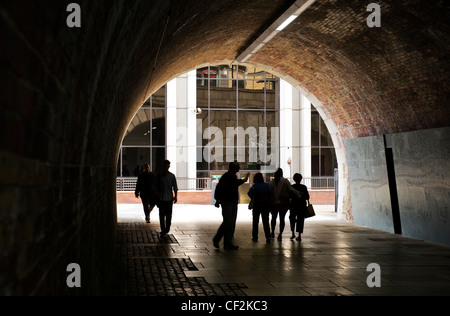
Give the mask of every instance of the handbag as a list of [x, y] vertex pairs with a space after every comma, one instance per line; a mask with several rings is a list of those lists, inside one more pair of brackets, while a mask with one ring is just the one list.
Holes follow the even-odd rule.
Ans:
[[316, 215], [314, 209], [313, 205], [308, 201], [310, 200], [306, 201], [308, 202], [307, 208], [305, 216], [305, 218], [309, 218], [314, 216]]

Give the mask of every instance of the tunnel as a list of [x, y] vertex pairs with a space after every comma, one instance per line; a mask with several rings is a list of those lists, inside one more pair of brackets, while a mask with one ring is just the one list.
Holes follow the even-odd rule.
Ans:
[[[339, 179], [338, 213], [352, 223], [450, 246], [450, 194], [449, 19], [449, 2], [415, 0], [377, 1], [378, 7], [370, 10], [368, 1], [351, 0], [339, 1], [328, 0], [306, 1], [280, 0], [236, 1], [124, 1], [76, 1], [80, 10], [67, 7], [72, 1], [24, 1], [4, 1], [0, 5], [1, 77], [0, 114], [0, 295], [50, 295], [67, 293], [66, 279], [68, 263], [78, 262], [83, 268], [83, 279], [91, 280], [79, 291], [99, 296], [107, 291], [111, 277], [105, 268], [111, 260], [116, 222], [116, 172], [120, 146], [129, 124], [141, 105], [157, 90], [172, 79], [189, 71], [210, 65], [225, 64], [255, 65], [287, 81], [308, 97], [319, 112], [332, 136], [338, 159]], [[298, 17], [282, 30], [275, 30], [281, 20], [294, 14]], [[79, 25], [70, 25], [70, 19], [76, 19]]]

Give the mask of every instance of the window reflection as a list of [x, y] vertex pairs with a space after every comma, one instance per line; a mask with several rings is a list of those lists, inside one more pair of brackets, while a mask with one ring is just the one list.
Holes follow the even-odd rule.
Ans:
[[139, 174], [144, 164], [150, 164], [153, 171], [165, 160], [166, 132], [166, 88], [164, 85], [148, 99], [138, 111], [130, 123], [123, 140], [118, 163], [118, 177], [137, 177]]
[[337, 160], [331, 136], [324, 122], [317, 111], [314, 108], [311, 113], [311, 167], [312, 177], [329, 177], [334, 176], [334, 169], [337, 168]]

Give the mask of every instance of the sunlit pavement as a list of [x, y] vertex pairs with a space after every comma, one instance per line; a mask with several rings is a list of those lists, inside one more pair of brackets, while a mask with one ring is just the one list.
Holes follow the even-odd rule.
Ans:
[[[125, 289], [123, 295], [237, 295], [260, 296], [359, 295], [450, 295], [450, 248], [371, 229], [357, 226], [337, 218], [333, 206], [315, 206], [317, 216], [305, 220], [305, 231], [301, 242], [290, 240], [289, 212], [286, 217], [286, 226], [282, 241], [274, 240], [266, 244], [261, 222], [259, 228], [259, 242], [253, 242], [251, 234], [251, 214], [246, 205], [240, 205], [234, 241], [239, 250], [227, 250], [214, 248], [212, 239], [222, 221], [221, 210], [213, 206], [197, 205], [175, 205], [171, 232], [167, 240], [159, 240], [159, 212], [157, 208], [152, 211], [150, 224], [145, 223], [141, 205], [119, 204], [118, 209], [118, 228], [128, 224], [127, 229], [146, 233], [140, 240], [126, 241], [128, 249], [127, 253], [133, 260], [142, 257], [161, 260], [169, 265], [172, 259], [183, 260], [183, 277], [201, 284], [188, 291], [182, 288], [187, 282], [176, 285], [167, 284], [161, 293], [149, 292], [137, 293], [130, 284]], [[143, 277], [146, 283], [152, 283], [155, 277]], [[146, 284], [138, 287], [158, 288], [157, 286]], [[144, 250], [147, 245], [147, 250], [136, 251], [139, 246]], [[280, 230], [277, 222], [276, 237]], [[135, 282], [145, 282], [136, 278]]]

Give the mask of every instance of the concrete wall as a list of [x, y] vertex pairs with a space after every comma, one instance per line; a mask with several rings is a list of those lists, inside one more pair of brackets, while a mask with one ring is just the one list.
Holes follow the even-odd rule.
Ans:
[[401, 220], [403, 235], [446, 245], [450, 245], [450, 128], [435, 129], [390, 135], [387, 140], [393, 149]]
[[370, 137], [346, 140], [347, 158], [353, 215], [355, 224], [390, 232], [394, 232], [393, 228], [391, 202], [389, 194], [389, 189], [383, 136]]
[[390, 232], [394, 232], [391, 201], [385, 152], [385, 148], [392, 148], [395, 168], [395, 177], [398, 197], [402, 234], [406, 236], [446, 245], [450, 245], [450, 147], [450, 128], [435, 129], [386, 135], [386, 146], [382, 136], [346, 140], [346, 144], [353, 215], [355, 224], [374, 228]]

